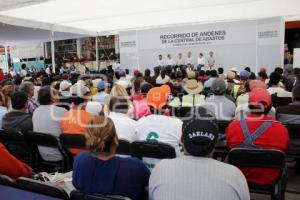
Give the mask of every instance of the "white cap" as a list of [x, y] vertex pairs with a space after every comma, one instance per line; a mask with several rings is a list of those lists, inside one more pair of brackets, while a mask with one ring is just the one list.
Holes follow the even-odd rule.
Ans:
[[60, 84], [60, 89], [58, 90], [62, 91], [67, 90], [72, 84], [65, 80], [63, 80]]
[[88, 92], [90, 92], [89, 88], [79, 83], [77, 83], [73, 85], [70, 89], [70, 94], [73, 95], [81, 97], [85, 96]]

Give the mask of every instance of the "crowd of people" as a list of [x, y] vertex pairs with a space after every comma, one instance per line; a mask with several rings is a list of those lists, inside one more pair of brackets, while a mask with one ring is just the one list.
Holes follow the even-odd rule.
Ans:
[[[215, 146], [222, 134], [226, 137], [228, 148], [259, 148], [276, 149], [286, 153], [290, 143], [288, 132], [283, 123], [292, 124], [300, 124], [300, 68], [285, 70], [278, 67], [271, 73], [262, 67], [257, 75], [248, 67], [239, 71], [235, 68], [225, 73], [222, 68], [205, 71], [181, 65], [175, 66], [155, 67], [153, 71], [146, 69], [144, 73], [138, 70], [131, 71], [123, 69], [115, 70], [110, 66], [99, 74], [83, 76], [66, 73], [50, 74], [43, 71], [36, 73], [28, 73], [24, 76], [8, 74], [1, 82], [0, 101], [0, 125], [3, 130], [22, 132], [25, 136], [30, 131], [45, 133], [58, 137], [62, 134], [80, 134], [85, 136], [87, 151], [83, 152], [77, 149], [70, 150], [75, 157], [73, 167], [73, 186], [82, 192], [121, 195], [136, 199], [219, 199], [246, 200], [250, 198], [247, 182], [258, 184], [272, 184], [277, 178], [280, 172], [275, 169], [261, 169], [237, 168], [212, 158]], [[162, 160], [150, 171], [143, 162], [136, 158], [116, 156], [116, 151], [119, 139], [133, 141], [162, 142], [174, 147], [177, 158]], [[22, 176], [29, 177], [33, 172], [30, 166], [21, 161], [28, 155], [24, 150], [12, 145], [0, 145], [0, 173], [15, 178]], [[40, 156], [47, 161], [60, 161], [63, 157], [57, 149], [45, 147], [39, 147]], [[221, 120], [230, 122], [224, 134], [220, 132], [216, 122]], [[295, 169], [299, 174], [300, 160], [296, 161]]]

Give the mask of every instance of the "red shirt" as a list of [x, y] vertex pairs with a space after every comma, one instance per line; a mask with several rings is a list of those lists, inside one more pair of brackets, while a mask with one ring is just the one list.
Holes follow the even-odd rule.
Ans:
[[0, 142], [0, 174], [6, 175], [14, 179], [18, 179], [17, 178], [22, 176], [25, 177], [29, 177], [31, 174], [31, 168], [27, 165], [18, 160], [6, 150], [6, 149]]
[[[271, 149], [276, 149], [285, 152], [287, 151], [289, 144], [289, 137], [287, 129], [281, 123], [277, 121], [272, 117], [264, 116], [258, 119], [255, 115], [252, 114], [247, 116], [246, 121], [250, 134], [253, 134], [257, 128], [263, 124], [266, 120], [273, 121], [272, 125], [261, 135], [254, 141], [254, 145], [264, 148]], [[243, 172], [249, 183], [262, 184], [270, 184], [274, 182], [279, 175], [279, 171], [274, 169], [252, 168], [241, 168], [242, 173]], [[239, 120], [235, 120], [227, 127], [226, 132], [227, 145], [231, 148], [234, 148], [243, 143], [245, 139]]]

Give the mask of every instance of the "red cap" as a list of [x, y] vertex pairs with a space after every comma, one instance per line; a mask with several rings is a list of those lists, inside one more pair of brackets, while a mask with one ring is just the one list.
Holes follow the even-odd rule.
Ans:
[[134, 70], [133, 74], [136, 75], [138, 75], [142, 73], [138, 70]]
[[272, 102], [270, 93], [265, 89], [261, 88], [255, 88], [250, 92], [249, 97], [249, 104], [254, 106], [261, 107], [257, 105], [261, 104], [260, 103], [260, 102], [264, 102], [265, 104], [265, 108], [267, 108], [272, 105], [271, 104]]
[[255, 88], [260, 88], [267, 89], [266, 85], [263, 81], [259, 80], [252, 80], [249, 82], [250, 90], [250, 91], [254, 89]]

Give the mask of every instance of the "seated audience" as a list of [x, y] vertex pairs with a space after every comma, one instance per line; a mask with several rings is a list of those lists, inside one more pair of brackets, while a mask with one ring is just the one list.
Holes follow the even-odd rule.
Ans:
[[139, 119], [145, 116], [147, 116], [151, 114], [150, 109], [149, 105], [148, 107], [146, 96], [149, 91], [153, 86], [148, 83], [142, 83], [141, 87], [140, 85], [141, 91], [141, 97], [142, 98], [133, 100], [133, 118], [135, 119]]
[[182, 122], [180, 119], [175, 118], [168, 116], [169, 112], [167, 104], [168, 98], [170, 94], [170, 88], [167, 84], [162, 86], [150, 89], [147, 95], [147, 101], [150, 108], [152, 114], [142, 118], [138, 120], [137, 127], [137, 133], [138, 139], [151, 142], [162, 142], [167, 143], [173, 146], [178, 154], [181, 152], [179, 147], [181, 134]]
[[126, 72], [123, 70], [119, 70], [118, 72], [119, 78], [120, 76], [119, 80], [116, 81], [115, 84], [119, 85], [125, 88], [126, 89], [131, 87], [131, 78], [126, 77]]
[[20, 177], [28, 177], [31, 175], [32, 171], [32, 169], [27, 165], [17, 159], [7, 151], [3, 144], [0, 143], [0, 174], [8, 176], [13, 179], [16, 179]]
[[170, 78], [167, 74], [166, 76], [166, 71], [164, 70], [162, 70], [161, 69], [160, 74], [156, 79], [156, 84], [159, 85], [165, 84], [169, 82], [170, 80]]
[[120, 195], [128, 197], [134, 200], [142, 200], [147, 199], [147, 190], [150, 173], [141, 160], [132, 157], [122, 158], [115, 155], [118, 144], [118, 139], [114, 124], [112, 120], [103, 116], [99, 116], [91, 121], [86, 131], [87, 147], [89, 151], [78, 154], [75, 158], [73, 165], [73, 174], [72, 183], [76, 189], [84, 193], [97, 193], [111, 195]]
[[23, 82], [20, 86], [19, 90], [27, 94], [28, 98], [27, 107], [27, 112], [31, 114], [32, 114], [35, 109], [39, 106], [38, 102], [34, 99], [34, 86], [32, 82], [26, 81], [24, 82]]
[[217, 71], [215, 70], [211, 70], [210, 73], [210, 77], [206, 82], [205, 80], [204, 87], [205, 88], [211, 88], [213, 82], [218, 76]]
[[187, 80], [187, 81], [183, 88], [187, 94], [182, 96], [182, 107], [193, 107], [200, 106], [203, 102], [206, 96], [198, 94], [203, 90], [203, 86], [201, 82], [197, 82], [197, 80], [193, 79], [190, 80]]
[[[39, 90], [38, 97], [38, 101], [40, 105], [34, 112], [32, 117], [33, 125], [33, 132], [39, 132], [43, 133], [50, 134], [58, 138], [62, 131], [60, 126], [60, 122], [62, 118], [67, 111], [63, 108], [54, 105], [56, 101], [55, 97], [52, 90], [50, 86], [44, 86]], [[57, 149], [46, 147], [39, 147], [39, 151], [43, 159], [47, 161], [59, 161], [63, 158], [60, 153]]]
[[2, 121], [4, 116], [8, 111], [8, 106], [6, 100], [5, 102], [5, 97], [3, 93], [1, 91], [0, 93], [0, 129], [2, 129]]
[[284, 89], [281, 87], [280, 86], [281, 75], [277, 72], [273, 72], [270, 74], [270, 78], [268, 83], [269, 87], [268, 90], [271, 95], [276, 93], [283, 92], [284, 92]]
[[102, 81], [98, 82], [97, 87], [98, 92], [93, 96], [92, 97], [92, 101], [98, 102], [102, 104], [102, 105], [106, 103], [108, 100], [109, 93], [108, 95], [107, 90], [108, 85], [105, 81], [101, 80]]
[[231, 165], [223, 163], [212, 158], [214, 147], [218, 137], [218, 130], [217, 126], [213, 121], [196, 119], [192, 119], [184, 123], [182, 130], [182, 141], [184, 145], [184, 155], [174, 159], [167, 159], [163, 160], [156, 165], [151, 174], [149, 182], [149, 200], [164, 200], [168, 199], [177, 200], [189, 199], [222, 200], [250, 200], [250, 197], [247, 183], [244, 176], [239, 169]]
[[280, 91], [271, 95], [272, 99], [273, 106], [276, 108], [276, 107], [288, 105], [290, 103], [292, 103], [292, 92], [293, 86], [295, 79], [290, 77], [283, 77], [283, 79], [282, 83], [284, 87], [284, 90], [282, 91]]
[[226, 120], [230, 121], [235, 115], [236, 105], [229, 99], [225, 96], [226, 92], [226, 84], [224, 80], [220, 78], [218, 78], [213, 81], [211, 86], [211, 90], [214, 94], [209, 97], [207, 97], [201, 106], [209, 110], [215, 114], [217, 120]]
[[144, 75], [143, 79], [150, 84], [154, 86], [156, 82], [155, 83], [155, 78], [151, 76], [151, 70], [150, 69], [146, 69]]
[[[230, 148], [240, 147], [241, 148], [256, 148], [277, 149], [286, 152], [288, 148], [289, 144], [289, 136], [286, 128], [280, 123], [273, 118], [267, 115], [272, 106], [271, 97], [269, 93], [266, 89], [260, 88], [254, 88], [249, 95], [249, 104], [250, 114], [244, 118], [234, 121], [227, 127], [226, 132], [227, 143]], [[278, 178], [279, 171], [275, 169], [247, 168], [241, 168], [247, 179], [248, 183], [261, 184], [271, 184]]]
[[116, 129], [116, 132], [119, 139], [129, 140], [128, 141], [130, 142], [138, 140], [137, 139], [137, 122], [129, 117], [127, 113], [130, 105], [127, 98], [121, 97], [112, 97], [109, 104], [110, 108], [109, 107], [110, 112], [108, 116], [113, 122]]
[[244, 93], [245, 91], [245, 84], [247, 81], [250, 75], [250, 73], [248, 71], [244, 70], [240, 72], [239, 76], [240, 78], [240, 82], [235, 84], [233, 87], [231, 92], [233, 97], [235, 98], [233, 99], [237, 99], [237, 98], [239, 95]]
[[33, 130], [33, 126], [32, 117], [30, 114], [26, 113], [27, 109], [28, 97], [26, 93], [22, 92], [17, 92], [12, 95], [11, 100], [12, 107], [12, 111], [9, 112], [5, 114], [2, 120], [2, 129], [12, 131], [19, 131], [23, 133], [25, 133]]

